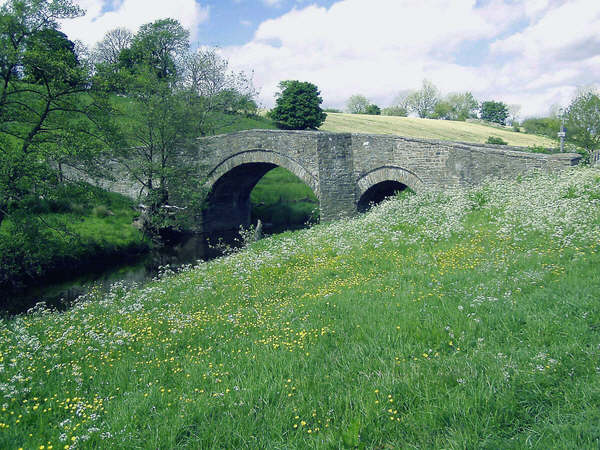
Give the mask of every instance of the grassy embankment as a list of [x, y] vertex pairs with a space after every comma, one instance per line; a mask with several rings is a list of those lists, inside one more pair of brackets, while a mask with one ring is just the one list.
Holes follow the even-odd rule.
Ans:
[[332, 113], [328, 113], [326, 121], [320, 129], [324, 131], [384, 134], [393, 134], [408, 137], [478, 143], [485, 143], [490, 136], [501, 138], [510, 145], [528, 147], [537, 147], [554, 148], [558, 147], [557, 142], [542, 136], [516, 132], [498, 127], [477, 123], [404, 117], [364, 115]]
[[474, 189], [406, 196], [386, 202], [359, 218], [277, 236], [257, 242], [244, 251], [153, 282], [139, 290], [125, 291], [117, 285], [105, 298], [93, 298], [62, 314], [45, 312], [0, 323], [1, 378], [0, 447], [5, 448], [121, 448], [356, 448], [596, 448], [599, 444], [600, 358], [600, 273], [600, 170], [584, 168], [563, 173], [496, 181]]
[[[110, 193], [85, 184], [62, 188], [53, 201], [40, 200], [37, 204], [31, 206], [29, 221], [34, 221], [40, 224], [29, 233], [14, 229], [14, 223], [9, 219], [4, 220], [0, 229], [0, 286], [9, 286], [21, 283], [28, 283], [50, 276], [59, 276], [63, 273], [73, 274], [74, 266], [79, 271], [102, 267], [118, 258], [132, 257], [147, 250], [148, 244], [139, 231], [132, 226], [136, 214], [132, 201], [118, 194]], [[2, 302], [2, 295], [0, 295], [0, 307]]]

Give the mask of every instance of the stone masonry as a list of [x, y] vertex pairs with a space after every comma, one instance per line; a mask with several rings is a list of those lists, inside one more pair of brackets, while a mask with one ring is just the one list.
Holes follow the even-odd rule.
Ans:
[[[488, 177], [514, 177], [533, 170], [550, 171], [563, 169], [579, 164], [580, 154], [543, 154], [529, 153], [518, 147], [500, 146], [408, 138], [397, 136], [309, 131], [249, 130], [229, 134], [200, 138], [194, 148], [183, 150], [179, 156], [181, 163], [192, 167], [197, 176], [181, 182], [203, 185], [209, 193], [201, 229], [208, 231], [235, 229], [242, 225], [248, 226], [250, 219], [250, 192], [263, 175], [276, 166], [286, 168], [305, 182], [320, 200], [321, 221], [330, 221], [357, 214], [357, 204], [379, 183], [394, 181], [406, 186], [418, 193], [427, 190], [476, 185]], [[117, 174], [116, 181], [103, 183], [103, 187], [136, 197], [139, 193], [139, 187]]]

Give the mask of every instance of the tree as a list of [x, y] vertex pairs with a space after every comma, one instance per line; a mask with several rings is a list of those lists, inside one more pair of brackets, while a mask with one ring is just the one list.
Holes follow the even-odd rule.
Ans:
[[519, 116], [521, 109], [521, 105], [515, 104], [510, 104], [512, 105], [508, 105], [508, 119], [509, 125], [513, 125], [517, 124]]
[[567, 139], [576, 145], [585, 149], [589, 152], [595, 151], [600, 144], [600, 98], [596, 91], [587, 90], [579, 93], [573, 100], [566, 111], [567, 127]]
[[[75, 44], [57, 30], [59, 20], [77, 17], [83, 12], [69, 0], [44, 1], [40, 0], [10, 0], [0, 8], [0, 224], [7, 215], [21, 214], [32, 200], [51, 195], [60, 175], [57, 170], [61, 162], [76, 156], [80, 159], [85, 154], [89, 155], [103, 147], [98, 135], [98, 126], [107, 115], [100, 109], [101, 98], [94, 95], [88, 66], [80, 61], [75, 51]], [[73, 141], [78, 141], [78, 146], [69, 148]]]
[[96, 64], [107, 64], [115, 67], [119, 61], [119, 56], [122, 51], [129, 48], [132, 42], [133, 34], [128, 29], [120, 27], [109, 31], [105, 34], [102, 40], [98, 42], [93, 52], [93, 57]]
[[[202, 134], [203, 128], [202, 115], [205, 105], [204, 101], [192, 87], [184, 82], [185, 68], [180, 62], [188, 47], [187, 33], [177, 21], [166, 19], [143, 25], [132, 40], [131, 48], [122, 50], [119, 59], [118, 84], [123, 87], [125, 98], [114, 98], [115, 106], [119, 112], [118, 122], [119, 130], [113, 137], [113, 156], [142, 187], [145, 194], [143, 201], [147, 206], [144, 218], [144, 228], [154, 237], [158, 237], [163, 229], [182, 225], [181, 220], [195, 213], [198, 208], [192, 208], [188, 211], [177, 208], [176, 203], [180, 202], [199, 207], [203, 193], [199, 190], [186, 190], [185, 184], [178, 181], [186, 178], [191, 168], [177, 164], [177, 155], [191, 146], [195, 138]], [[183, 212], [173, 216], [172, 211]]]
[[451, 107], [452, 112], [450, 120], [464, 121], [470, 118], [476, 118], [479, 107], [479, 103], [469, 91], [464, 93], [454, 93], [447, 96], [446, 100]]
[[370, 103], [366, 97], [362, 95], [357, 94], [351, 96], [346, 103], [346, 112], [353, 114], [367, 114], [367, 109]]
[[544, 117], [542, 118], [530, 118], [523, 121], [522, 125], [526, 133], [542, 135], [552, 138], [556, 138], [561, 126], [560, 120], [556, 117]]
[[434, 119], [451, 120], [456, 120], [456, 116], [457, 116], [453, 107], [448, 101], [444, 100], [439, 100], [435, 106], [433, 114], [430, 117]]
[[392, 103], [389, 107], [382, 109], [382, 115], [393, 116], [407, 117], [409, 110], [407, 99], [412, 93], [412, 91], [406, 90], [400, 92], [394, 99]]
[[277, 95], [275, 108], [270, 112], [270, 116], [279, 128], [300, 130], [307, 129], [316, 129], [325, 121], [326, 113], [321, 109], [320, 105], [323, 101], [317, 86], [309, 82], [303, 82], [295, 80], [286, 80], [279, 83], [280, 92]]
[[180, 73], [181, 67], [177, 58], [185, 53], [189, 47], [189, 32], [177, 21], [173, 19], [161, 19], [154, 22], [142, 25], [132, 40], [130, 48], [120, 53], [120, 61], [123, 66], [128, 67], [134, 71], [139, 67], [143, 71], [152, 68], [158, 77], [163, 79], [176, 78]]
[[430, 81], [425, 79], [423, 81], [421, 89], [410, 94], [406, 100], [409, 110], [417, 115], [421, 118], [426, 118], [432, 116], [434, 112], [436, 103], [438, 103], [440, 96], [439, 90]]
[[250, 115], [255, 114], [258, 108], [254, 98], [258, 95], [251, 78], [242, 72], [234, 73], [230, 71], [228, 61], [217, 53], [216, 49], [206, 48], [184, 54], [183, 61], [182, 83], [186, 88], [191, 90], [202, 102], [203, 110], [199, 124], [203, 134], [215, 132], [219, 121], [221, 126], [227, 126], [227, 120], [218, 112], [239, 113]]
[[480, 110], [481, 115], [481, 119], [491, 122], [500, 124], [504, 126], [509, 113], [507, 105], [502, 102], [490, 101], [486, 101], [482, 102]]
[[372, 115], [381, 115], [381, 110], [377, 105], [373, 104], [369, 104], [366, 109], [365, 114]]

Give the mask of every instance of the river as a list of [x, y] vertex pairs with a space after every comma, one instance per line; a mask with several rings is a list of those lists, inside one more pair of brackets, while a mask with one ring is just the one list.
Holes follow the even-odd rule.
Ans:
[[60, 311], [69, 308], [77, 298], [93, 289], [107, 292], [113, 283], [120, 282], [126, 285], [143, 284], [158, 275], [161, 267], [168, 266], [173, 269], [200, 261], [206, 261], [222, 255], [221, 247], [213, 245], [220, 241], [232, 247], [239, 243], [236, 232], [216, 235], [196, 234], [183, 236], [170, 244], [161, 246], [153, 249], [146, 254], [133, 261], [131, 259], [115, 263], [113, 259], [105, 264], [99, 264], [102, 269], [82, 274], [77, 274], [73, 277], [63, 277], [62, 280], [29, 287], [19, 291], [5, 292], [0, 292], [0, 313], [9, 316], [25, 313], [39, 303], [44, 302], [46, 306]]

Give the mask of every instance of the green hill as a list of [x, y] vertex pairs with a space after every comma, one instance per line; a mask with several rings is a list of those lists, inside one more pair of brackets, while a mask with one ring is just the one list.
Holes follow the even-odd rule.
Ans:
[[0, 448], [280, 448], [597, 448], [599, 440], [600, 272], [600, 170], [577, 168], [563, 173], [495, 181], [473, 189], [408, 195], [387, 201], [358, 218], [287, 233], [259, 241], [241, 252], [170, 275], [130, 292], [118, 285], [105, 297], [92, 293], [73, 309], [60, 314], [46, 311], [0, 322], [0, 364], [4, 404], [0, 413]]
[[393, 134], [408, 137], [466, 142], [483, 143], [491, 136], [501, 138], [510, 145], [527, 147], [532, 146], [539, 146], [549, 148], [553, 148], [558, 146], [557, 142], [545, 137], [516, 132], [504, 128], [478, 123], [390, 116], [384, 116], [332, 113], [328, 113], [326, 121], [320, 129], [324, 131], [382, 134]]

